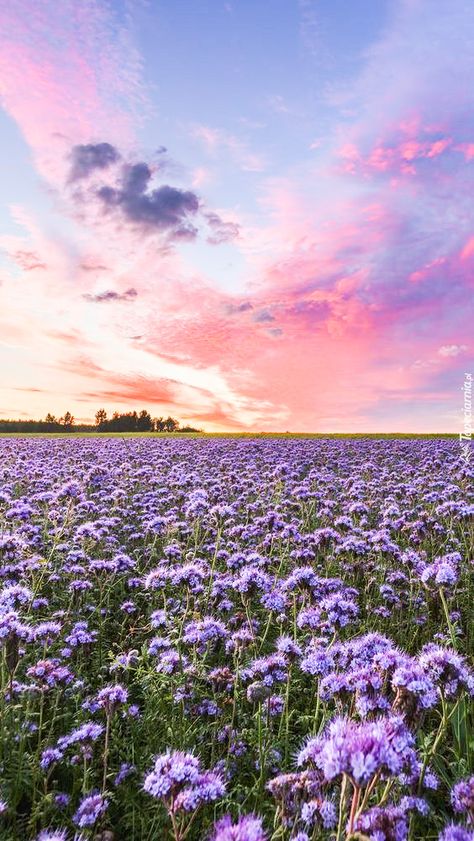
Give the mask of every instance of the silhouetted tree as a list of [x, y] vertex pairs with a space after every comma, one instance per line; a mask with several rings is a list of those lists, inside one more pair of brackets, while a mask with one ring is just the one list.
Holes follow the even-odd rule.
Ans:
[[105, 409], [99, 409], [95, 415], [95, 422], [96, 426], [100, 429], [105, 428], [107, 420], [107, 413]]
[[72, 414], [68, 411], [67, 411], [64, 416], [60, 419], [60, 422], [67, 431], [71, 431], [74, 425], [74, 420], [75, 420]]
[[201, 431], [187, 425], [181, 428], [178, 420], [170, 416], [166, 418], [160, 417], [153, 419], [148, 411], [143, 409], [138, 413], [134, 411], [123, 413], [115, 411], [109, 419], [104, 409], [99, 409], [95, 415], [95, 426], [90, 424], [77, 424], [72, 414], [68, 411], [60, 418], [55, 417], [52, 413], [48, 413], [44, 420], [30, 420], [0, 419], [0, 432], [73, 432], [98, 432], [140, 432], [153, 431], [166, 433], [183, 432], [196, 432]]
[[179, 422], [175, 419], [170, 416], [168, 416], [164, 422], [165, 430], [168, 432], [173, 432], [177, 431], [179, 426]]
[[149, 431], [153, 429], [153, 424], [152, 419], [150, 413], [146, 410], [142, 410], [139, 414], [137, 422], [137, 431]]

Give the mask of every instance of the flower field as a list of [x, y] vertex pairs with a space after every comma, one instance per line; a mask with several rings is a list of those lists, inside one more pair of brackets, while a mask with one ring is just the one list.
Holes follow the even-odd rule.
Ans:
[[0, 439], [0, 573], [1, 714], [0, 839], [111, 840], [168, 838], [180, 841], [267, 841], [436, 839], [462, 841], [474, 838], [474, 670], [472, 479], [456, 440], [101, 439]]

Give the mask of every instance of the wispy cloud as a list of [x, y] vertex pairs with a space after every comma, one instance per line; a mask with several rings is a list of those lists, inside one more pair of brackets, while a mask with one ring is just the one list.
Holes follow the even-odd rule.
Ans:
[[246, 141], [222, 129], [203, 125], [197, 125], [192, 128], [192, 134], [197, 140], [201, 141], [208, 152], [212, 155], [216, 155], [223, 152], [228, 154], [233, 161], [244, 171], [255, 172], [261, 172], [265, 170], [267, 166], [265, 156], [254, 152], [250, 149]]

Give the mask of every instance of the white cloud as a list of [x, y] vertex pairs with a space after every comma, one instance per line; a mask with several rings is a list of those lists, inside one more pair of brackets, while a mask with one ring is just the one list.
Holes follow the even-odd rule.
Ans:
[[441, 346], [438, 350], [438, 354], [444, 357], [455, 357], [461, 354], [467, 350], [467, 345], [459, 345], [453, 344], [451, 345], [447, 345]]

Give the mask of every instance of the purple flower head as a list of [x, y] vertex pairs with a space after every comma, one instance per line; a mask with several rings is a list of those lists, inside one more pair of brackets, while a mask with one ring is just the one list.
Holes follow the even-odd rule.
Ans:
[[356, 831], [361, 833], [363, 837], [367, 837], [376, 841], [406, 841], [408, 834], [408, 817], [406, 811], [399, 806], [388, 805], [384, 807], [374, 807], [362, 813], [356, 821], [354, 828]]
[[74, 680], [74, 676], [68, 668], [60, 664], [58, 660], [47, 660], [41, 660], [27, 670], [27, 675], [35, 680], [43, 690], [61, 685], [65, 686], [70, 684]]
[[81, 828], [94, 826], [97, 821], [105, 812], [108, 806], [107, 800], [101, 794], [92, 792], [92, 793], [83, 798], [73, 818], [74, 823]]
[[201, 771], [199, 759], [192, 754], [179, 751], [168, 752], [156, 758], [154, 767], [145, 778], [143, 789], [154, 797], [165, 800], [173, 811], [183, 810], [192, 811], [203, 803], [219, 799], [225, 792], [225, 785], [219, 774], [212, 771]]
[[104, 729], [103, 725], [92, 722], [88, 722], [73, 730], [69, 735], [59, 738], [57, 744], [59, 749], [63, 750], [70, 746], [78, 743], [81, 744], [87, 744], [97, 740], [104, 733]]
[[18, 584], [5, 587], [0, 593], [0, 610], [6, 610], [13, 609], [17, 606], [28, 604], [33, 598], [33, 592], [28, 588]]
[[455, 698], [463, 688], [472, 696], [474, 696], [474, 675], [467, 665], [464, 658], [452, 649], [446, 648], [431, 643], [424, 646], [418, 657], [418, 662], [432, 680], [448, 698]]
[[203, 650], [210, 644], [217, 645], [221, 640], [225, 640], [228, 634], [227, 628], [224, 623], [211, 617], [205, 617], [201, 620], [191, 622], [186, 625], [184, 630], [183, 641], [189, 644], [196, 645]]
[[70, 799], [70, 795], [64, 792], [59, 792], [54, 795], [54, 801], [58, 808], [65, 808], [69, 805]]
[[427, 673], [415, 659], [410, 660], [407, 658], [405, 662], [394, 670], [391, 682], [392, 687], [396, 694], [394, 709], [413, 715], [419, 710], [425, 710], [434, 707], [438, 701], [437, 689]]
[[110, 667], [110, 671], [114, 672], [120, 669], [126, 670], [131, 668], [138, 663], [138, 650], [133, 649], [117, 655]]
[[32, 636], [32, 630], [30, 626], [21, 621], [16, 611], [7, 608], [4, 613], [0, 608], [0, 641], [10, 638], [16, 637], [17, 639], [30, 640]]
[[440, 833], [438, 841], [474, 841], [474, 832], [462, 826], [450, 824]]
[[263, 829], [261, 818], [251, 815], [240, 816], [234, 823], [230, 815], [226, 815], [215, 824], [213, 831], [210, 837], [210, 841], [266, 841], [267, 836]]
[[249, 666], [241, 672], [243, 680], [260, 680], [268, 687], [272, 686], [276, 683], [285, 681], [287, 676], [288, 664], [285, 654], [277, 653], [265, 657], [257, 658], [251, 662]]
[[35, 641], [39, 641], [44, 645], [50, 645], [55, 638], [59, 635], [62, 627], [61, 623], [54, 621], [46, 621], [39, 624], [32, 628], [32, 635]]
[[300, 662], [300, 667], [303, 672], [315, 676], [322, 676], [327, 674], [333, 665], [333, 658], [331, 653], [325, 646], [312, 644], [306, 649], [305, 653]]
[[420, 575], [421, 581], [427, 586], [431, 584], [437, 587], [451, 587], [455, 585], [458, 579], [459, 575], [458, 569], [462, 559], [461, 555], [457, 552], [452, 552], [435, 560], [434, 562], [425, 566]]
[[116, 685], [107, 686], [100, 690], [97, 696], [97, 701], [99, 705], [109, 713], [113, 711], [119, 704], [126, 704], [128, 697], [128, 690], [119, 684], [114, 684]]
[[127, 777], [133, 773], [136, 769], [134, 765], [129, 763], [122, 763], [119, 770], [114, 779], [113, 783], [115, 787], [119, 786]]
[[162, 610], [157, 610], [152, 613], [150, 618], [151, 624], [153, 628], [157, 628], [166, 626], [167, 622], [167, 616], [166, 611], [161, 609]]
[[292, 660], [302, 656], [302, 652], [301, 648], [291, 637], [287, 636], [280, 636], [276, 642], [276, 648], [277, 652], [286, 656], [290, 660]]
[[46, 748], [42, 753], [40, 762], [40, 766], [43, 770], [47, 770], [49, 767], [62, 759], [64, 755], [62, 751], [56, 748]]
[[87, 621], [78, 621], [73, 627], [69, 635], [64, 639], [71, 647], [77, 647], [81, 645], [86, 645], [95, 641], [97, 637], [97, 631], [89, 631], [88, 625]]
[[455, 812], [462, 813], [468, 813], [471, 821], [474, 825], [474, 776], [462, 780], [455, 784], [451, 793], [451, 802]]
[[326, 780], [330, 781], [345, 773], [359, 786], [367, 785], [377, 772], [390, 776], [398, 774], [413, 756], [413, 737], [399, 717], [389, 717], [359, 724], [351, 720], [340, 718], [335, 719], [321, 736], [311, 739], [299, 754], [298, 765], [304, 765], [310, 763], [321, 769]]

